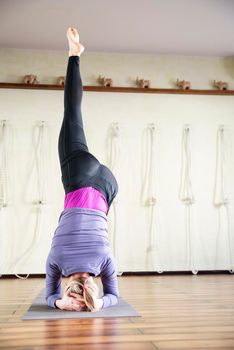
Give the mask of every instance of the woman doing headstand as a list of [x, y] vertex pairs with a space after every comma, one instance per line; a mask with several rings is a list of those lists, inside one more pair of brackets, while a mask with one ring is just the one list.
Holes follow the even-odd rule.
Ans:
[[[75, 28], [70, 28], [66, 31], [69, 44], [69, 54], [64, 91], [64, 115], [58, 142], [58, 149], [63, 185], [65, 192], [64, 209], [60, 215], [59, 222], [54, 234], [49, 254], [46, 263], [46, 301], [49, 307], [79, 311], [87, 310], [94, 311], [116, 304], [118, 299], [118, 288], [116, 270], [108, 236], [107, 215], [111, 204], [118, 191], [118, 183], [109, 168], [99, 162], [95, 156], [90, 153], [86, 141], [83, 126], [81, 107], [83, 88], [80, 72], [80, 56], [85, 47], [79, 43], [79, 34]], [[100, 275], [103, 287], [103, 297], [98, 297], [98, 288], [92, 277]], [[62, 275], [69, 278], [69, 282], [62, 294], [61, 290]]]

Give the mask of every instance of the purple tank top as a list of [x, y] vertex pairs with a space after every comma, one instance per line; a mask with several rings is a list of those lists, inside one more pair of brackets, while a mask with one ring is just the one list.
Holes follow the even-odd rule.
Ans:
[[96, 189], [92, 187], [83, 187], [68, 193], [65, 195], [64, 204], [64, 209], [77, 207], [82, 208], [87, 208], [100, 210], [106, 213], [107, 213], [108, 209], [108, 205], [104, 196], [101, 192]]

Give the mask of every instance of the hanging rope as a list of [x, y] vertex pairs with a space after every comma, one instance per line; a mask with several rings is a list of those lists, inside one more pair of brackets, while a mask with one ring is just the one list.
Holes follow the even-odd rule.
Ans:
[[[38, 137], [33, 137], [34, 143], [35, 153], [35, 157], [37, 176], [37, 187], [38, 191], [37, 196], [38, 199], [33, 202], [36, 207], [37, 215], [35, 228], [33, 236], [30, 244], [23, 254], [12, 262], [10, 268], [16, 268], [18, 264], [25, 260], [32, 252], [32, 251], [37, 245], [39, 241], [41, 229], [41, 225], [42, 215], [44, 211], [44, 205], [46, 204], [45, 189], [45, 181], [44, 177], [46, 173], [46, 158], [47, 152], [44, 134], [45, 134], [45, 121], [40, 121], [35, 129], [38, 129]], [[22, 276], [18, 274], [14, 275], [20, 279], [24, 279], [28, 278], [29, 274]]]
[[[117, 174], [119, 170], [119, 162], [121, 150], [121, 146], [120, 129], [119, 123], [115, 122], [111, 124], [109, 138], [109, 144], [107, 148], [108, 152], [108, 162], [110, 170], [115, 174]], [[118, 245], [117, 241], [118, 235], [117, 216], [118, 208], [117, 208], [119, 201], [119, 194], [117, 199], [117, 197], [115, 197], [112, 203], [113, 209], [113, 233], [112, 237], [113, 247], [113, 252], [116, 259], [117, 265], [117, 267], [119, 262]], [[118, 272], [118, 276], [122, 274], [122, 272]]]
[[[147, 249], [146, 253], [146, 265], [155, 270], [158, 264], [158, 273], [162, 273], [163, 271], [161, 267], [159, 251], [156, 242], [156, 224], [155, 220], [156, 212], [156, 202], [155, 177], [155, 171], [156, 167], [155, 160], [155, 123], [150, 123], [146, 130], [146, 144], [147, 148], [144, 154], [145, 164], [143, 164], [143, 168], [145, 168], [143, 179], [142, 194], [142, 201], [143, 205], [148, 207], [149, 221], [149, 240]], [[157, 256], [159, 262], [157, 265], [156, 261]]]
[[0, 169], [0, 210], [1, 210], [6, 207], [7, 207], [8, 203], [8, 192], [7, 173], [7, 165], [6, 146], [6, 120], [1, 120], [1, 124], [0, 124], [2, 132], [1, 131], [2, 137], [2, 163]]
[[191, 172], [191, 163], [190, 140], [190, 129], [189, 125], [185, 125], [182, 136], [182, 157], [181, 178], [181, 182], [179, 194], [179, 198], [185, 205], [185, 219], [186, 241], [186, 253], [188, 265], [188, 269], [192, 270], [193, 274], [197, 274], [198, 270], [195, 268], [193, 258], [194, 260], [193, 253], [191, 243], [191, 216], [190, 207], [195, 201], [192, 189]]
[[[26, 260], [38, 244], [40, 241], [40, 235], [42, 231], [41, 228], [42, 219], [44, 215], [46, 200], [45, 177], [47, 170], [47, 158], [46, 156], [48, 151], [47, 146], [46, 137], [45, 139], [46, 121], [39, 121], [35, 128], [34, 127], [33, 143], [35, 154], [35, 158], [37, 186], [37, 193], [35, 193], [36, 200], [33, 201], [33, 205], [35, 206], [36, 216], [36, 222], [32, 239], [30, 244], [24, 253], [17, 261], [16, 265], [23, 262], [22, 261]], [[17, 278], [24, 279], [28, 278], [29, 274], [24, 277], [20, 276], [21, 275], [16, 274]]]
[[[1, 150], [2, 158], [1, 156], [0, 175], [0, 224], [2, 224], [5, 212], [8, 206], [8, 178], [7, 173], [8, 175], [7, 162], [7, 155], [6, 157], [7, 149], [7, 122], [6, 120], [2, 120], [0, 121], [1, 133], [1, 141], [2, 139], [1, 146], [2, 144]], [[1, 267], [0, 278], [2, 275], [2, 273], [4, 269], [3, 266]], [[0, 231], [3, 232], [2, 228]], [[2, 238], [1, 241], [3, 241]]]
[[[13, 171], [10, 165], [10, 158], [13, 147], [13, 128], [8, 120], [1, 120], [0, 123], [1, 136], [2, 136], [0, 141], [1, 149], [0, 156], [1, 154], [0, 167], [0, 228], [0, 232], [2, 236], [6, 227], [7, 217], [9, 213], [11, 204], [11, 197], [13, 189], [12, 182], [12, 176]], [[1, 265], [0, 272], [0, 277], [2, 276], [3, 272], [11, 259], [12, 252], [11, 241], [11, 233], [15, 231], [11, 227], [7, 233], [5, 234], [7, 245], [4, 246], [4, 254], [1, 254], [3, 261]], [[4, 239], [5, 238], [1, 237], [1, 243], [3, 244]], [[8, 259], [5, 257], [8, 256]]]
[[225, 157], [225, 143], [224, 136], [225, 132], [224, 125], [220, 125], [217, 132], [217, 138], [216, 169], [215, 179], [214, 200], [214, 205], [218, 208], [219, 219], [218, 232], [216, 236], [216, 256], [217, 258], [218, 244], [218, 239], [220, 235], [221, 227], [221, 212], [224, 207], [226, 213], [227, 223], [227, 236], [229, 251], [230, 268], [229, 272], [234, 274], [234, 267], [233, 246], [233, 242], [231, 234], [230, 224], [229, 201], [226, 193], [225, 182], [225, 177], [227, 173]]

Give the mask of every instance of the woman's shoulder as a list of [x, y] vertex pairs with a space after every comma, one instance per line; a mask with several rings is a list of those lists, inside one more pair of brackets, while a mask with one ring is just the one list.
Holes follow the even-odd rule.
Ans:
[[104, 275], [109, 274], [107, 275], [111, 274], [116, 271], [115, 259], [114, 258], [112, 252], [110, 252], [104, 256], [103, 259], [102, 265], [101, 267], [101, 271], [100, 275]]

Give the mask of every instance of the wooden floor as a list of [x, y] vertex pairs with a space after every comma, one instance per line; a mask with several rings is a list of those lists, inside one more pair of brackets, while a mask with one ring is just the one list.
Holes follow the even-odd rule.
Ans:
[[106, 318], [80, 319], [42, 320], [22, 321], [21, 317], [29, 307], [33, 299], [44, 286], [44, 278], [30, 278], [26, 280], [19, 280], [15, 278], [0, 280], [0, 349], [20, 349], [29, 350], [34, 349], [63, 350], [67, 349], [90, 350], [140, 350], [173, 349], [187, 349], [191, 350], [200, 349], [234, 349], [234, 278], [232, 274], [162, 275], [152, 276], [123, 276], [118, 278], [121, 296], [141, 313], [142, 317], [138, 318]]

